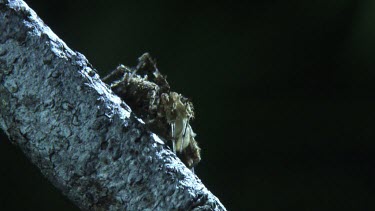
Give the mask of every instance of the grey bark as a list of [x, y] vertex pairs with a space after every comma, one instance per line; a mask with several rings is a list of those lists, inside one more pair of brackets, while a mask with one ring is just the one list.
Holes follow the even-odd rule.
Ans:
[[141, 121], [134, 116], [129, 107], [109, 90], [83, 55], [72, 50], [50, 30], [22, 0], [0, 0], [0, 126], [14, 144], [18, 146], [46, 178], [81, 209], [90, 210], [225, 210], [224, 206], [201, 182], [168, 148], [158, 137], [147, 130]]

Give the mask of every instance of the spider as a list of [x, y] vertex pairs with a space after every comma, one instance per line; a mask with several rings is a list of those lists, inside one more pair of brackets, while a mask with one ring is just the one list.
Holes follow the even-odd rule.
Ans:
[[138, 58], [138, 63], [136, 67], [132, 68], [123, 65], [119, 65], [116, 69], [102, 79], [104, 82], [109, 83], [112, 90], [116, 94], [130, 106], [137, 116], [141, 118], [150, 129], [150, 130], [163, 138], [171, 141], [173, 153], [176, 153], [186, 166], [191, 169], [201, 160], [200, 149], [195, 139], [196, 134], [194, 133], [190, 124], [190, 120], [194, 118], [193, 104], [186, 98], [175, 92], [171, 91], [165, 76], [160, 73], [156, 66], [156, 62], [151, 57], [148, 52]]

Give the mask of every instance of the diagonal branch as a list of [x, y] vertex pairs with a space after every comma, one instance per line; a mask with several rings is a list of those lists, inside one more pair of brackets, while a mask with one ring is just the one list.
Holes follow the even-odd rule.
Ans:
[[40, 170], [49, 180], [80, 208], [87, 210], [226, 210], [220, 202], [201, 182], [167, 147], [157, 136], [147, 130], [141, 122], [134, 116], [129, 107], [109, 90], [82, 54], [73, 51], [49, 29], [22, 0], [0, 0], [0, 127], [8, 136]]

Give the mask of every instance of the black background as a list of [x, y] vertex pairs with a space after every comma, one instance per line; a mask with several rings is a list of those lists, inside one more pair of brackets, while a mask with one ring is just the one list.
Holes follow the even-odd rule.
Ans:
[[[196, 115], [193, 126], [202, 150], [203, 160], [195, 170], [203, 182], [221, 201], [230, 210], [373, 210], [375, 193], [375, 157], [374, 153], [375, 103], [374, 99], [375, 83], [375, 2], [370, 0], [272, 1], [249, 1], [245, 4], [201, 1], [127, 1], [123, 0], [101, 1], [63, 1], [29, 0], [29, 4], [53, 31], [73, 49], [83, 53], [100, 73], [104, 74], [120, 64], [135, 65], [137, 57], [146, 51], [157, 58], [159, 70], [168, 76], [168, 80], [174, 89], [191, 98], [195, 105]], [[3, 196], [0, 200], [2, 210], [59, 210], [76, 209], [32, 167], [19, 150], [2, 137], [0, 144], [0, 185]]]

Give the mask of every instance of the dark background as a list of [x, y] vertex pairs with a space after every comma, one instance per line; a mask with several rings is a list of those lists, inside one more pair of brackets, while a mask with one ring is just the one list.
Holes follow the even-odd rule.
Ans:
[[[52, 29], [61, 38], [73, 49], [83, 53], [100, 73], [104, 74], [120, 64], [135, 65], [137, 57], [146, 51], [157, 58], [159, 70], [166, 75], [173, 88], [191, 98], [195, 105], [196, 117], [193, 126], [202, 150], [203, 159], [195, 171], [203, 182], [222, 202], [230, 210], [375, 210], [375, 143], [375, 103], [374, 99], [375, 83], [375, 1], [369, 0], [271, 1], [249, 1], [245, 4], [201, 1], [128, 1], [122, 0], [100, 1], [64, 1], [30, 0], [26, 1]], [[32, 167], [19, 150], [2, 137], [0, 144], [0, 187], [3, 195], [0, 199], [0, 210], [59, 210], [76, 209]]]

